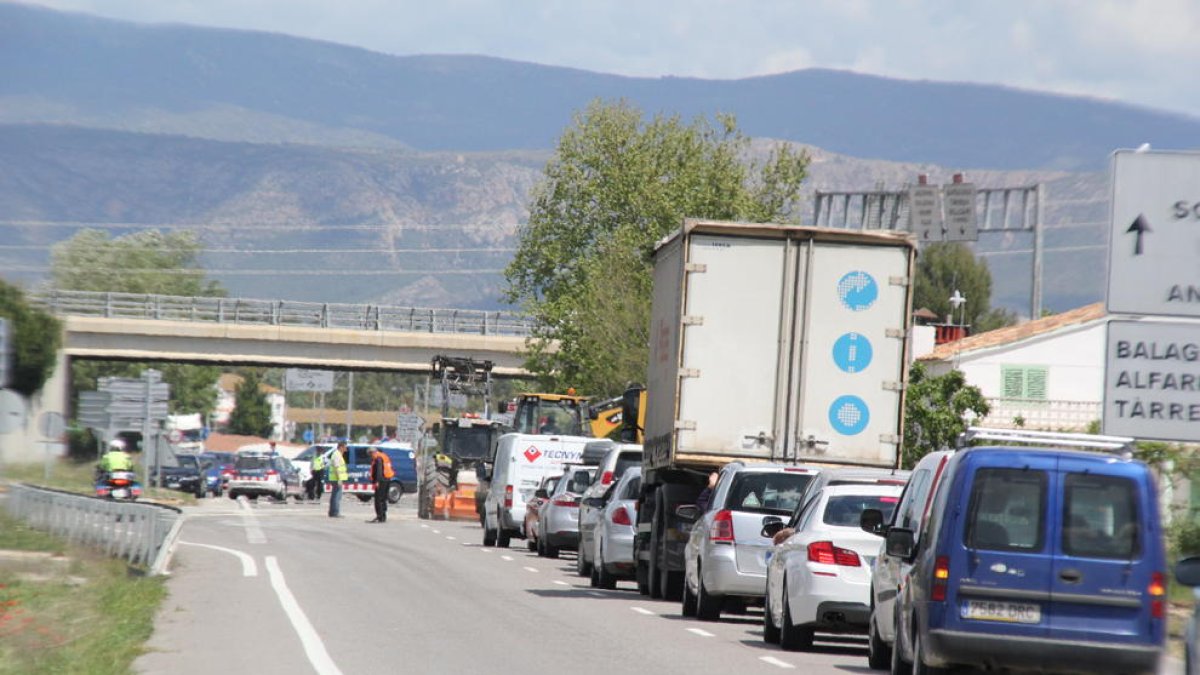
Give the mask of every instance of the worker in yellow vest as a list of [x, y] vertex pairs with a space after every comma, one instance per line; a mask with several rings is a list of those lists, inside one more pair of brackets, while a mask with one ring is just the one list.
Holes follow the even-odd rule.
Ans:
[[341, 518], [340, 509], [342, 493], [342, 483], [349, 479], [345, 456], [348, 451], [346, 441], [339, 441], [334, 451], [330, 453], [327, 478], [331, 488], [331, 500], [328, 515], [332, 518]]

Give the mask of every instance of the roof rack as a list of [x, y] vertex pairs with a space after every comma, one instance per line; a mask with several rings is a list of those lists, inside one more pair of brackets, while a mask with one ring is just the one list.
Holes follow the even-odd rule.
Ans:
[[962, 449], [975, 440], [988, 440], [1046, 446], [1086, 449], [1117, 454], [1126, 458], [1132, 457], [1135, 446], [1135, 440], [1129, 437], [1111, 436], [1083, 433], [1051, 432], [975, 427], [970, 427], [957, 438], [956, 449]]

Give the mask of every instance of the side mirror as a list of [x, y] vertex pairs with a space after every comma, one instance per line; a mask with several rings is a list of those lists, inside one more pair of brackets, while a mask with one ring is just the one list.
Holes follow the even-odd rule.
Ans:
[[885, 537], [885, 550], [888, 555], [906, 560], [912, 559], [915, 547], [915, 537], [912, 530], [900, 528], [890, 528]]
[[544, 488], [538, 488], [535, 492], [535, 497], [543, 499], [548, 499], [549, 497], [547, 490]]
[[860, 516], [860, 528], [866, 532], [878, 536], [883, 536], [885, 533], [885, 527], [883, 523], [883, 513], [878, 509], [865, 509]]
[[605, 506], [605, 500], [601, 497], [589, 497], [582, 500], [584, 504], [590, 507], [597, 508], [601, 508]]
[[676, 517], [687, 522], [694, 522], [699, 518], [700, 510], [696, 505], [689, 504], [685, 504], [676, 507], [675, 512]]
[[762, 528], [760, 533], [764, 538], [773, 539], [775, 535], [784, 528], [784, 522], [778, 516], [765, 516], [762, 521]]
[[1175, 575], [1178, 582], [1188, 586], [1200, 586], [1200, 556], [1193, 556], [1179, 561], [1175, 568]]

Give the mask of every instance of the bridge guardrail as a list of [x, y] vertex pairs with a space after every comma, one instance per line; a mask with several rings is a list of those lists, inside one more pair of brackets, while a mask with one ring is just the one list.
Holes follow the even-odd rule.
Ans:
[[73, 543], [88, 546], [126, 560], [131, 564], [147, 566], [151, 574], [163, 574], [170, 548], [182, 522], [182, 512], [172, 507], [132, 502], [119, 502], [21, 484], [11, 484], [4, 502], [9, 514], [33, 527], [64, 538]]
[[445, 333], [469, 333], [487, 335], [529, 337], [534, 326], [528, 317], [512, 312], [459, 309], [403, 307], [369, 304], [317, 303], [280, 300], [177, 296], [107, 292], [42, 290], [29, 293], [29, 300], [46, 308], [54, 314], [111, 318], [146, 319], [390, 331]]

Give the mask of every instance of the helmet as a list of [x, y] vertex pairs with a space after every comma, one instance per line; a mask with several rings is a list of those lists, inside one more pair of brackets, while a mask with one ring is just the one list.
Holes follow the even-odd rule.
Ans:
[[124, 440], [118, 438], [111, 440], [108, 444], [109, 450], [121, 451], [125, 449], [126, 445]]

